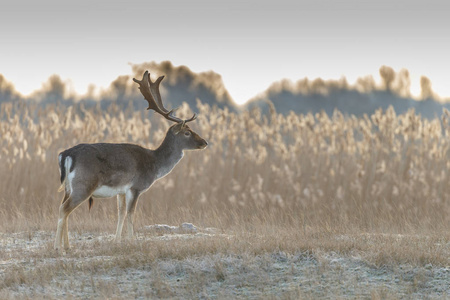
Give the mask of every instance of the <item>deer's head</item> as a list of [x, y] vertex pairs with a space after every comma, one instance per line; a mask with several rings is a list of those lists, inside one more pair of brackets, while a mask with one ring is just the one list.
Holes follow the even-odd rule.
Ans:
[[186, 123], [193, 121], [197, 118], [196, 113], [189, 119], [183, 120], [173, 115], [173, 113], [176, 109], [169, 110], [164, 107], [159, 90], [159, 86], [164, 77], [165, 76], [161, 76], [154, 82], [151, 81], [149, 72], [146, 70], [141, 81], [133, 78], [133, 81], [139, 84], [139, 88], [142, 94], [147, 101], [149, 105], [147, 109], [151, 109], [161, 115], [168, 120], [175, 122], [177, 123], [170, 127], [165, 138], [169, 138], [180, 147], [185, 150], [204, 149], [209, 144], [189, 127]]

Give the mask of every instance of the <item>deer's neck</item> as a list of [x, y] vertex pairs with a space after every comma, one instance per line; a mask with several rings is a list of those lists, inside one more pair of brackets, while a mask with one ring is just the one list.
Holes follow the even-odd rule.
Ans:
[[183, 149], [177, 146], [174, 142], [170, 136], [166, 136], [162, 144], [155, 150], [154, 149], [156, 172], [156, 179], [160, 179], [169, 173], [182, 158], [183, 156]]

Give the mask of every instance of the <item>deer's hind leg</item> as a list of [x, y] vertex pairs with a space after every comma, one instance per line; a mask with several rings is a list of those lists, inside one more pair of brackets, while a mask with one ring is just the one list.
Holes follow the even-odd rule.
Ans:
[[62, 239], [64, 234], [65, 224], [67, 224], [67, 222], [63, 207], [64, 203], [68, 201], [70, 198], [70, 194], [66, 191], [65, 190], [65, 194], [59, 209], [59, 216], [57, 225], [57, 229], [54, 247], [56, 249], [61, 249], [62, 243]]
[[62, 202], [59, 209], [59, 216], [56, 236], [55, 245], [54, 244], [55, 249], [61, 249], [64, 243], [64, 249], [68, 249], [70, 245], [69, 246], [68, 231], [68, 218], [72, 211], [85, 201], [91, 196], [93, 192], [92, 188], [89, 189], [75, 190], [70, 194], [66, 193]]

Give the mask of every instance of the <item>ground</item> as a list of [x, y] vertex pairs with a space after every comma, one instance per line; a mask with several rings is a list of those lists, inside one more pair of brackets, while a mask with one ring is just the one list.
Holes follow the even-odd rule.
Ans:
[[[320, 250], [276, 251], [253, 251], [251, 246], [239, 251], [231, 245], [245, 242], [231, 232], [224, 233], [212, 228], [201, 229], [189, 224], [178, 227], [171, 227], [166, 225], [146, 226], [138, 230], [136, 240], [115, 243], [113, 234], [90, 232], [70, 232], [71, 249], [61, 254], [53, 249], [54, 231], [35, 231], [0, 234], [0, 280], [0, 298], [40, 298], [53, 299], [68, 298], [83, 299], [100, 298], [111, 299], [134, 298], [138, 299], [157, 298], [209, 299], [254, 298], [296, 299], [300, 298], [367, 299], [450, 299], [450, 267], [428, 263], [422, 266], [408, 263], [384, 264], [377, 265], [365, 259], [364, 253]], [[354, 237], [343, 235], [333, 238], [347, 240]], [[441, 247], [450, 248], [447, 243]]]

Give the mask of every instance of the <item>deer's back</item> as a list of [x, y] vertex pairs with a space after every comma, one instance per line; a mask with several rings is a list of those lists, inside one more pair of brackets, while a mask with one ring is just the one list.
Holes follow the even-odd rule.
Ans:
[[135, 178], [137, 174], [145, 174], [151, 171], [154, 160], [151, 151], [140, 146], [132, 144], [96, 143], [98, 144], [79, 144], [60, 153], [61, 167], [68, 156], [72, 159], [70, 170], [64, 170], [67, 172], [75, 172], [87, 180], [96, 180], [98, 185], [114, 186], [125, 185], [140, 178]]

